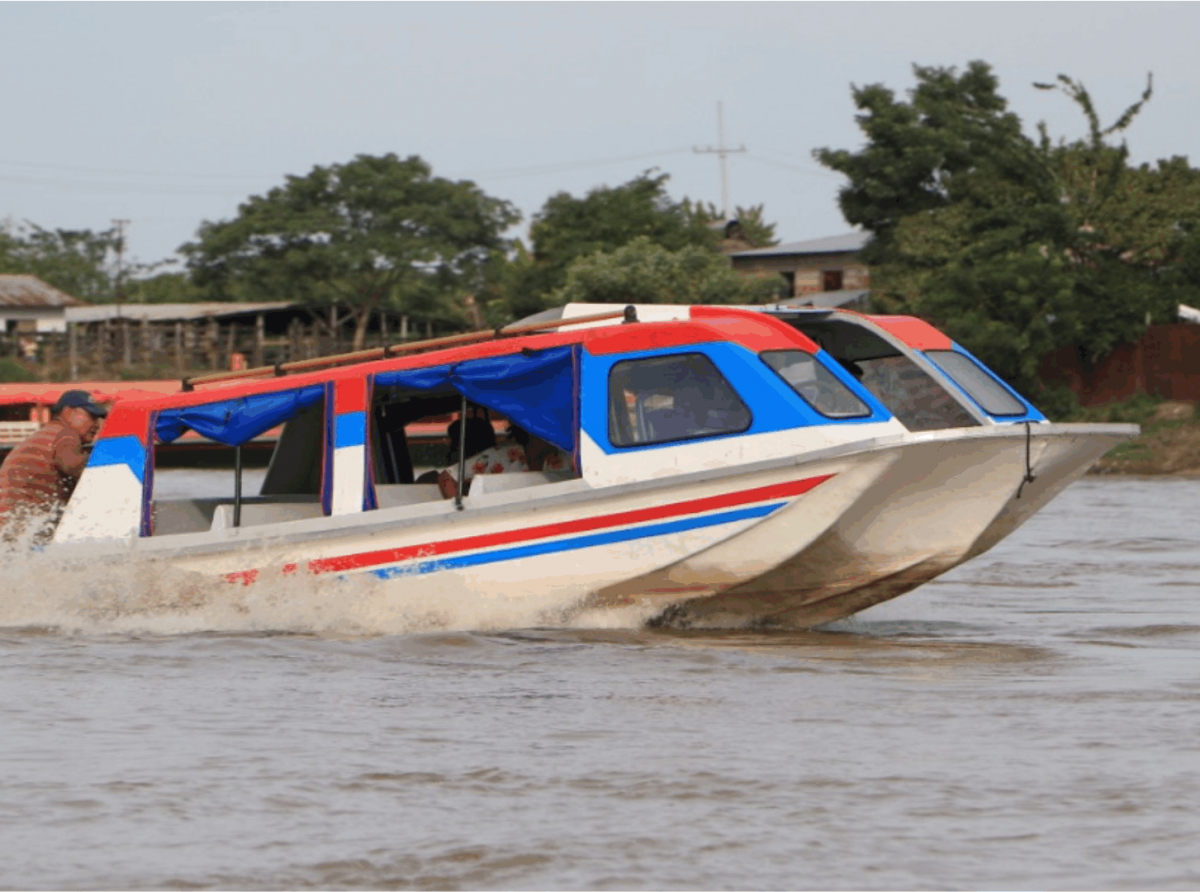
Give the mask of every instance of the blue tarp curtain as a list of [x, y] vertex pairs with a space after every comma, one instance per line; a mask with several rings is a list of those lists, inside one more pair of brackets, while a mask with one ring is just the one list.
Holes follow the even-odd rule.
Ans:
[[[540, 351], [473, 360], [457, 364], [380, 373], [375, 378], [376, 386], [393, 386], [419, 391], [452, 388], [474, 403], [496, 411], [533, 434], [569, 452], [575, 448], [576, 410], [576, 348], [567, 346]], [[295, 390], [253, 395], [204, 405], [162, 411], [157, 418], [155, 433], [160, 442], [171, 442], [190, 429], [210, 439], [231, 446], [241, 445], [292, 417], [297, 412], [319, 401], [326, 389], [319, 384]]]
[[568, 346], [548, 349], [529, 354], [522, 353], [468, 361], [452, 365], [380, 373], [375, 378], [376, 386], [394, 386], [416, 390], [432, 390], [451, 387], [472, 402], [498, 412], [529, 432], [569, 452], [575, 448], [576, 400], [575, 348]]
[[318, 402], [324, 394], [324, 386], [319, 384], [295, 390], [253, 395], [205, 405], [163, 411], [159, 413], [154, 433], [160, 442], [171, 442], [190, 429], [203, 436], [229, 446], [239, 446], [289, 419], [297, 412]]

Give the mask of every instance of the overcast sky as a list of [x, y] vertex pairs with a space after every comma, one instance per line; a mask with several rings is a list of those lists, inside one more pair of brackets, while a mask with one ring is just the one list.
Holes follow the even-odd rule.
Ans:
[[912, 64], [962, 67], [975, 58], [991, 63], [1005, 95], [1032, 135], [1043, 119], [1054, 134], [1074, 139], [1085, 132], [1083, 117], [1066, 97], [1031, 87], [1063, 72], [1085, 83], [1107, 124], [1139, 96], [1151, 71], [1156, 94], [1125, 137], [1137, 162], [1184, 154], [1200, 164], [1200, 4], [1192, 3], [302, 3], [2, 3], [0, 9], [3, 143], [0, 147], [0, 220], [29, 220], [45, 227], [104, 229], [127, 218], [130, 255], [143, 263], [168, 259], [204, 220], [230, 219], [241, 202], [315, 166], [348, 161], [358, 153], [421, 155], [441, 177], [475, 180], [488, 194], [513, 201], [528, 221], [550, 195], [562, 191], [581, 196], [598, 185], [620, 185], [650, 167], [668, 173], [670, 195], [721, 204], [719, 156], [694, 152], [718, 145], [717, 106], [723, 102], [726, 146], [747, 151], [727, 156], [730, 206], [763, 205], [782, 242], [840, 234], [848, 230], [835, 201], [842, 179], [811, 160], [814, 147], [858, 148], [850, 86], [882, 82], [901, 94], [913, 85]]

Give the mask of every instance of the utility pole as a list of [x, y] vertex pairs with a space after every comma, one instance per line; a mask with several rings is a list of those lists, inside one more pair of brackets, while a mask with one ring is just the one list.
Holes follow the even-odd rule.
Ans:
[[131, 221], [127, 219], [113, 219], [112, 221], [118, 233], [116, 245], [117, 257], [117, 273], [116, 277], [115, 302], [118, 309], [117, 316], [121, 315], [120, 309], [123, 298], [123, 258], [125, 243], [124, 232], [125, 228]]
[[718, 144], [716, 148], [708, 147], [703, 149], [694, 147], [693, 152], [700, 154], [718, 154], [720, 162], [721, 182], [721, 210], [723, 221], [728, 221], [728, 196], [726, 159], [729, 154], [746, 152], [744, 144], [735, 149], [726, 148], [724, 134], [723, 111], [723, 103], [718, 101], [717, 105], [718, 127]]

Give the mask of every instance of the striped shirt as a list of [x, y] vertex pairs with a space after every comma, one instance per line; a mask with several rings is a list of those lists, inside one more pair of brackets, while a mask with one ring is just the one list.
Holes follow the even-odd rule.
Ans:
[[65, 506], [87, 462], [80, 434], [60, 419], [55, 419], [44, 426], [35, 434], [15, 447], [0, 467], [0, 522], [11, 513], [54, 512]]

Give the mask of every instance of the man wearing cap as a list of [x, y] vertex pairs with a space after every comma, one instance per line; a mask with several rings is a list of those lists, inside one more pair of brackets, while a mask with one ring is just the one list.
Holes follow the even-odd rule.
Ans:
[[32, 436], [14, 448], [0, 467], [0, 527], [6, 527], [5, 538], [16, 537], [25, 524], [36, 521], [45, 525], [36, 538], [44, 540], [49, 538], [87, 462], [85, 447], [93, 441], [108, 410], [84, 390], [68, 390], [61, 395], [52, 410], [52, 420]]

